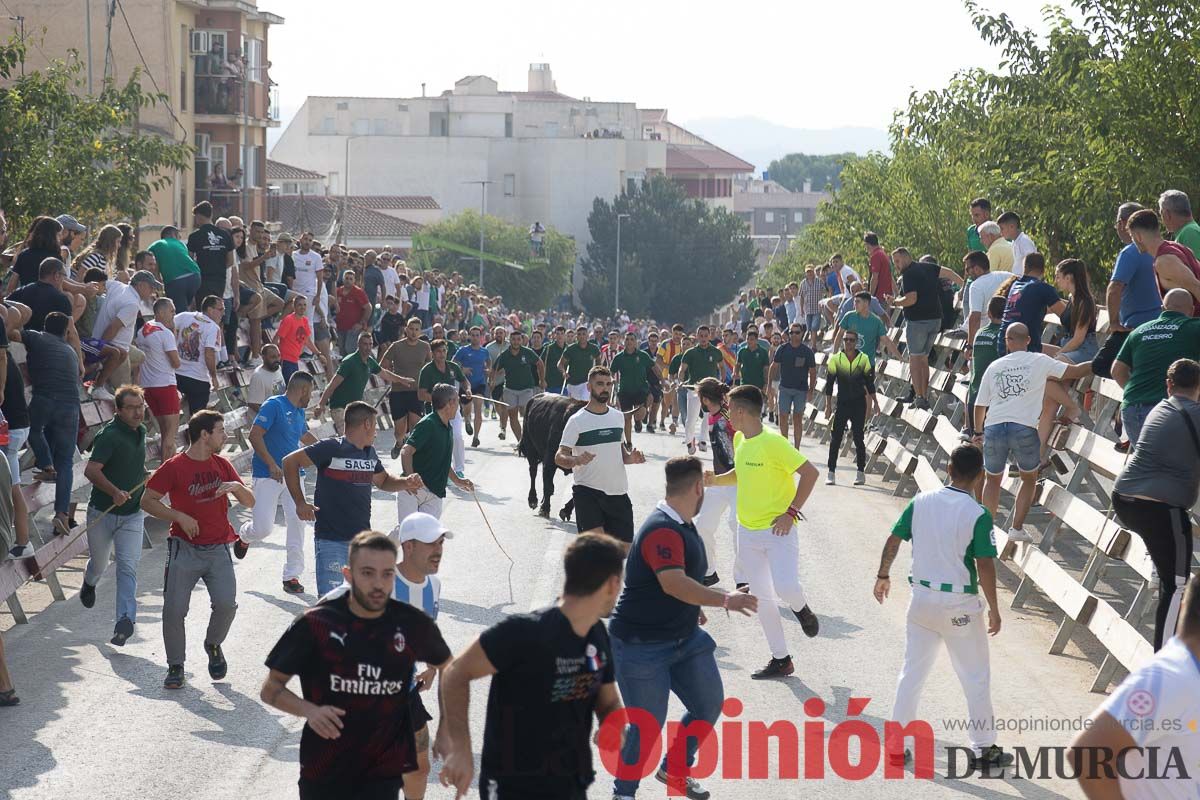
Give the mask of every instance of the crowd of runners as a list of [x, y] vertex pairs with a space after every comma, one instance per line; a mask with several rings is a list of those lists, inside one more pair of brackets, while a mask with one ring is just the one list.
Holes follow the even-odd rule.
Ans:
[[[886, 537], [873, 594], [881, 603], [890, 595], [892, 563], [905, 540], [913, 549], [905, 653], [890, 719], [903, 725], [916, 718], [921, 689], [944, 643], [966, 695], [975, 765], [983, 769], [1009, 764], [993, 724], [987, 637], [1000, 631], [993, 528], [1001, 481], [1014, 466], [1020, 481], [1009, 539], [1030, 541], [1023, 524], [1046, 461], [1050, 427], [1078, 423], [1079, 408], [1060, 382], [1089, 375], [1112, 376], [1125, 388], [1121, 447], [1131, 454], [1112, 495], [1119, 521], [1144, 538], [1159, 575], [1154, 667], [1134, 674], [1102, 707], [1077, 746], [1143, 746], [1154, 739], [1128, 733], [1129, 694], [1149, 691], [1161, 706], [1200, 702], [1200, 593], [1193, 578], [1190, 516], [1200, 485], [1200, 259], [1200, 232], [1185, 194], [1166, 192], [1157, 213], [1128, 202], [1116, 214], [1122, 249], [1106, 292], [1109, 338], [1097, 345], [1101, 311], [1080, 261], [1061, 260], [1047, 283], [1047, 263], [1011, 211], [993, 220], [987, 199], [973, 201], [961, 272], [865, 233], [862, 274], [839, 253], [776, 290], [748, 289], [710, 326], [515, 310], [455, 275], [419, 271], [389, 250], [360, 252], [214, 215], [206, 202], [194, 208], [194, 231], [163, 228], [159, 239], [140, 251], [128, 226], [105, 226], [77, 253], [85, 227], [69, 215], [36, 218], [22, 242], [6, 251], [2, 397], [0, 529], [11, 559], [32, 558], [23, 475], [56, 485], [51, 524], [56, 536], [86, 535], [90, 556], [79, 600], [89, 608], [114, 553], [117, 589], [112, 645], [137, 635], [137, 574], [147, 514], [170, 523], [162, 612], [166, 690], [187, 683], [185, 625], [193, 589], [203, 581], [212, 604], [202, 649], [212, 681], [228, 673], [223, 644], [238, 609], [235, 563], [271, 534], [281, 505], [287, 544], [279, 591], [319, 598], [270, 648], [262, 702], [306, 720], [299, 753], [301, 798], [422, 798], [436, 757], [441, 783], [464, 795], [477, 777], [468, 712], [471, 681], [492, 677], [477, 781], [482, 798], [584, 798], [593, 780], [592, 723], [625, 733], [601, 744], [636, 762], [645, 726], [603, 725], [610, 715], [640, 708], [662, 729], [671, 693], [687, 708], [682, 723], [717, 723], [725, 696], [704, 609], [757, 616], [766, 641], [758, 681], [794, 674], [785, 622], [793, 617], [806, 637], [820, 636], [820, 621], [800, 580], [800, 523], [822, 471], [800, 452], [810, 403], [831, 420], [825, 484], [836, 485], [838, 455], [848, 427], [856, 449], [855, 486], [867, 483], [864, 435], [880, 405], [875, 379], [886, 357], [907, 361], [912, 408], [930, 409], [930, 353], [939, 334], [968, 340], [969, 410], [942, 489], [915, 496]], [[465, 456], [493, 422], [497, 439], [516, 446], [528, 435], [554, 442], [553, 463], [570, 474], [578, 537], [566, 548], [561, 598], [547, 609], [508, 617], [453, 651], [438, 629], [443, 551], [455, 535], [440, 522], [453, 486], [465, 499], [475, 491]], [[225, 456], [225, 416], [212, 406], [229, 370], [242, 370], [252, 463], [248, 479]], [[688, 771], [702, 742], [680, 734], [652, 774], [675, 793], [703, 800], [711, 795]], [[637, 514], [628, 492], [630, 470], [666, 485], [662, 502]], [[574, 401], [554, 432], [526, 410], [547, 393]], [[112, 403], [114, 418], [85, 440], [80, 426], [81, 398]], [[669, 437], [676, 452], [657, 473], [634, 443], [641, 436]], [[371, 512], [376, 490], [395, 495], [397, 526], [380, 532]], [[92, 493], [81, 521], [71, 498], [78, 445]], [[716, 561], [723, 526], [736, 552], [724, 589]], [[381, 412], [391, 416], [395, 439], [387, 460], [375, 448]], [[883, 743], [890, 764], [911, 762], [913, 742], [893, 737]], [[0, 706], [19, 702], [0, 647]], [[615, 800], [635, 797], [639, 781], [623, 773], [611, 788]], [[1062, 319], [1060, 342], [1040, 341], [1047, 311]], [[234, 503], [254, 511], [238, 530], [228, 520]], [[372, 380], [386, 383], [386, 412], [373, 402]], [[887, 335], [901, 315], [903, 340]], [[162, 461], [148, 470], [148, 444]]]

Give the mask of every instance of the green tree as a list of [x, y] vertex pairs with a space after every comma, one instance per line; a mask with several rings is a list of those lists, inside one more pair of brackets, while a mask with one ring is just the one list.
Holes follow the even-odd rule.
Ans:
[[638, 193], [618, 195], [612, 202], [596, 197], [588, 221], [591, 238], [582, 265], [585, 281], [580, 293], [584, 305], [592, 314], [608, 314], [613, 310], [616, 257], [616, 214], [627, 214], [621, 225], [620, 307], [634, 317], [652, 316], [659, 319], [693, 320], [728, 302], [754, 273], [754, 248], [744, 223], [723, 209], [710, 207], [698, 200], [689, 200], [681, 186], [662, 175], [651, 177]]
[[[567, 290], [576, 256], [575, 241], [549, 226], [543, 238], [544, 261], [531, 263], [528, 229], [493, 216], [484, 216], [484, 252], [527, 266], [523, 270], [484, 260], [483, 287], [488, 294], [499, 294], [509, 307], [530, 310], [547, 308]], [[424, 234], [475, 249], [479, 247], [480, 214], [474, 211], [465, 211], [426, 227]], [[478, 277], [478, 262], [454, 252], [434, 248], [416, 252], [415, 257], [419, 265], [448, 273], [457, 271], [473, 282]]]
[[768, 168], [769, 177], [792, 191], [802, 191], [805, 182], [809, 182], [813, 191], [824, 191], [828, 188], [837, 189], [841, 187], [841, 173], [845, 165], [857, 159], [857, 155], [851, 152], [829, 155], [811, 155], [800, 153], [792, 153], [771, 162]]
[[75, 53], [40, 70], [18, 74], [24, 46], [15, 39], [0, 48], [0, 77], [6, 84], [0, 91], [0, 200], [9, 217], [10, 227], [19, 234], [35, 215], [67, 211], [86, 220], [107, 221], [119, 216], [136, 220], [146, 213], [153, 191], [171, 182], [174, 171], [190, 168], [193, 151], [191, 144], [137, 129], [139, 112], [168, 98], [143, 91], [137, 69], [124, 85], [107, 80], [92, 97], [84, 93], [83, 68]]

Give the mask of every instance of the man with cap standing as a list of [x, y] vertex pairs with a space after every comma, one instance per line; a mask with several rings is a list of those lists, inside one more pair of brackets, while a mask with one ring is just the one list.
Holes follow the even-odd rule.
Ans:
[[72, 248], [78, 239], [86, 233], [87, 228], [73, 216], [68, 214], [61, 214], [55, 218], [62, 227], [60, 234], [60, 257], [65, 264], [70, 264], [73, 259]]

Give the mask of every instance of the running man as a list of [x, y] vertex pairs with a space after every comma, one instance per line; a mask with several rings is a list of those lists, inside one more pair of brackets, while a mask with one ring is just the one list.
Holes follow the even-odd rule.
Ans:
[[[432, 393], [436, 384], [446, 384], [455, 387], [463, 401], [473, 404], [473, 396], [470, 391], [466, 377], [459, 365], [448, 359], [449, 342], [444, 339], [435, 339], [431, 345], [432, 360], [422, 368], [417, 382], [418, 396], [424, 409], [430, 408], [433, 402]], [[450, 421], [450, 427], [453, 434], [453, 445], [452, 462], [454, 471], [461, 477], [465, 470], [465, 447], [464, 422], [459, 403], [455, 403], [455, 413]], [[504, 439], [503, 416], [500, 438]]]
[[819, 620], [810, 608], [799, 578], [799, 542], [795, 526], [818, 478], [818, 470], [781, 435], [765, 429], [761, 417], [763, 401], [762, 394], [755, 386], [739, 386], [729, 393], [729, 416], [734, 430], [734, 470], [721, 474], [705, 472], [705, 486], [737, 486], [738, 560], [748, 579], [750, 592], [767, 606], [758, 616], [771, 652], [771, 659], [765, 667], [750, 676], [757, 680], [784, 677], [794, 672], [775, 598], [780, 598], [788, 605], [808, 637], [815, 637], [819, 631]]
[[[828, 459], [826, 485], [835, 485], [837, 460], [847, 424], [851, 426], [855, 444], [857, 471], [854, 486], [865, 484], [866, 449], [864, 441], [867, 413], [879, 413], [874, 377], [874, 369], [865, 353], [858, 350], [858, 333], [846, 329], [842, 339], [843, 350], [829, 358], [826, 366], [825, 419], [833, 418]], [[835, 415], [833, 392], [835, 384], [838, 390]]]
[[[493, 331], [493, 338], [486, 346], [490, 363], [494, 364], [499, 355], [507, 346], [507, 328], [497, 325]], [[495, 381], [494, 375], [489, 376], [490, 385], [489, 400], [502, 401], [504, 386], [503, 381]], [[498, 415], [498, 407], [494, 404], [484, 403], [490, 406], [492, 419], [496, 419]], [[502, 423], [499, 438], [504, 440], [506, 427]]]
[[509, 348], [501, 352], [492, 365], [492, 375], [503, 374], [504, 389], [503, 401], [506, 405], [501, 408], [501, 439], [506, 419], [513, 430], [514, 438], [518, 443], [523, 435], [523, 421], [526, 403], [540, 390], [545, 391], [545, 366], [536, 353], [524, 344], [525, 334], [520, 329], [511, 335]]
[[555, 463], [563, 469], [573, 471], [573, 494], [577, 527], [579, 533], [604, 532], [618, 539], [626, 551], [634, 537], [633, 514], [625, 466], [645, 463], [645, 455], [636, 448], [626, 449], [622, 443], [624, 414], [609, 405], [613, 384], [611, 371], [604, 367], [592, 367], [588, 377], [589, 403], [569, 417], [564, 427], [560, 446], [555, 456]]
[[558, 362], [558, 369], [566, 375], [566, 394], [573, 399], [585, 401], [589, 399], [589, 371], [599, 363], [600, 351], [598, 346], [588, 340], [587, 326], [579, 326], [576, 330], [576, 341], [565, 348]]
[[[348, 565], [342, 569], [350, 591], [321, 601], [297, 617], [268, 655], [266, 664], [270, 670], [259, 695], [265, 704], [306, 720], [300, 743], [300, 800], [398, 800], [405, 783], [403, 775], [419, 771], [418, 743], [410, 713], [418, 690], [413, 686], [417, 662], [425, 662], [440, 672], [449, 665], [451, 653], [434, 622], [418, 607], [390, 598], [397, 578], [397, 546], [389, 537], [376, 531], [362, 531], [348, 543]], [[286, 687], [295, 675], [300, 677], [303, 698]]]
[[770, 356], [768, 347], [764, 344], [760, 344], [758, 332], [753, 326], [746, 331], [746, 342], [737, 352], [734, 374], [734, 383], [738, 385], [753, 385], [765, 394], [767, 383], [767, 375], [770, 363]]
[[331, 407], [335, 431], [342, 433], [346, 430], [344, 419], [346, 409], [351, 403], [363, 400], [365, 389], [371, 375], [378, 374], [396, 386], [410, 389], [415, 385], [412, 379], [382, 368], [372, 355], [373, 345], [373, 334], [369, 331], [364, 331], [357, 336], [357, 349], [343, 358], [336, 373], [322, 393], [317, 410], [317, 416], [323, 416], [326, 407]]
[[[996, 590], [995, 556], [992, 515], [974, 499], [983, 475], [983, 455], [977, 447], [962, 444], [952, 451], [948, 468], [950, 485], [915, 496], [905, 509], [885, 542], [873, 594], [881, 605], [890, 593], [890, 570], [902, 541], [912, 542], [911, 595], [907, 616], [905, 653], [893, 704], [892, 719], [903, 727], [915, 719], [921, 692], [943, 643], [965, 694], [971, 723], [968, 727], [976, 770], [1012, 763], [1013, 755], [1004, 753], [996, 744], [990, 688], [990, 668], [987, 636], [999, 633], [1001, 621]], [[912, 760], [912, 752], [895, 733], [884, 744], [888, 759], [898, 765]], [[985, 625], [980, 590], [987, 599], [988, 613]]]
[[[457, 350], [451, 360], [460, 365], [470, 387], [471, 404], [464, 416], [464, 426], [467, 433], [473, 436], [471, 446], [477, 448], [480, 444], [479, 436], [483, 419], [483, 408], [484, 400], [487, 396], [487, 387], [490, 374], [491, 359], [486, 348], [482, 345], [483, 329], [476, 325], [470, 328], [468, 345]], [[398, 435], [397, 444], [403, 441]]]
[[431, 345], [421, 338], [421, 321], [413, 316], [407, 322], [403, 331], [403, 338], [389, 346], [380, 359], [380, 367], [410, 379], [412, 383], [407, 386], [393, 386], [388, 396], [388, 405], [393, 422], [395, 442], [391, 454], [393, 460], [399, 457], [399, 450], [408, 432], [424, 414], [424, 406], [418, 396], [416, 385], [423, 367], [432, 360]]
[[430, 394], [431, 413], [427, 415], [412, 429], [401, 450], [401, 463], [404, 474], [419, 477], [420, 485], [416, 492], [397, 492], [397, 519], [402, 522], [410, 514], [420, 512], [440, 518], [445, 497], [447, 483], [451, 481], [466, 492], [474, 491], [474, 484], [451, 468], [455, 445], [453, 438], [453, 420], [460, 419], [458, 394], [455, 386], [445, 383], [434, 385]]
[[610, 367], [612, 373], [619, 378], [618, 403], [624, 417], [624, 435], [626, 447], [632, 447], [632, 429], [636, 426], [636, 432], [640, 433], [647, 414], [647, 402], [649, 394], [648, 372], [653, 371], [657, 374], [657, 365], [648, 353], [638, 348], [636, 332], [630, 331], [625, 334], [624, 349], [613, 357]]
[[[228, 519], [230, 494], [244, 507], [253, 508], [256, 498], [243, 484], [232, 464], [220, 455], [226, 438], [221, 413], [205, 409], [192, 414], [188, 424], [188, 448], [159, 466], [148, 481], [141, 499], [141, 508], [150, 515], [170, 522], [162, 620], [168, 672], [163, 684], [166, 689], [182, 689], [185, 678], [184, 667], [186, 651], [185, 622], [194, 586], [203, 579], [209, 595], [212, 609], [204, 643], [210, 677], [215, 681], [224, 679], [228, 666], [221, 647], [235, 616], [237, 587], [229, 546], [238, 537]], [[161, 501], [166, 496], [170, 501], [169, 507]]]
[[[669, 339], [665, 337], [657, 351], [657, 359], [660, 370], [669, 375], [673, 381], [678, 368], [675, 364], [676, 357], [681, 357], [687, 346], [684, 340], [685, 336], [685, 330], [682, 324], [677, 323], [672, 326]], [[676, 391], [672, 388], [664, 392], [664, 397], [660, 427], [664, 427], [668, 412], [671, 416], [669, 432], [672, 436], [676, 433], [680, 408]]]
[[[728, 523], [735, 547], [734, 578], [736, 585], [741, 588], [747, 585], [736, 556], [738, 526], [736, 512], [736, 485], [711, 486], [705, 493], [703, 505], [695, 519], [695, 525], [705, 545], [709, 570], [703, 581], [705, 586], [713, 586], [720, 581], [715, 566], [717, 549], [716, 534], [722, 516], [728, 512]], [[712, 446], [713, 470], [716, 474], [723, 474], [735, 469], [733, 441], [735, 432], [729, 419], [726, 403], [729, 387], [714, 379], [703, 379], [697, 387], [698, 396], [705, 412]]]
[[290, 376], [285, 393], [268, 398], [260, 408], [255, 418], [248, 437], [254, 453], [252, 464], [253, 490], [256, 500], [253, 518], [242, 525], [233, 549], [237, 559], [244, 559], [251, 543], [265, 539], [273, 529], [278, 506], [282, 500], [286, 527], [286, 560], [282, 572], [283, 591], [292, 594], [303, 594], [304, 588], [299, 579], [304, 570], [304, 525], [297, 514], [295, 503], [283, 484], [283, 462], [287, 455], [304, 445], [314, 444], [318, 439], [307, 429], [306, 412], [315, 380], [307, 371], [297, 371]]
[[[690, 455], [696, 452], [697, 442], [694, 432], [701, 412], [694, 386], [707, 377], [720, 378], [720, 370], [723, 364], [722, 353], [710, 343], [710, 328], [706, 325], [701, 325], [697, 330], [697, 345], [684, 352], [679, 371], [679, 383], [686, 385], [690, 383], [693, 387], [686, 390], [686, 401], [684, 411], [684, 439]], [[701, 450], [706, 449], [707, 430], [703, 430], [704, 436], [700, 441]]]
[[565, 377], [559, 367], [559, 363], [567, 346], [566, 328], [560, 325], [554, 328], [552, 339], [543, 350], [542, 357], [546, 382], [546, 392], [562, 395]]
[[564, 555], [565, 581], [561, 598], [555, 606], [525, 614], [512, 615], [483, 632], [443, 673], [442, 689], [449, 753], [439, 775], [442, 785], [456, 787], [456, 797], [464, 797], [475, 773], [469, 722], [470, 682], [491, 676], [481, 760], [480, 792], [487, 800], [585, 800], [588, 787], [596, 779], [592, 763], [592, 716], [602, 727], [606, 718], [623, 707], [616, 685], [610, 640], [602, 620], [610, 615], [621, 592], [624, 555], [621, 546], [607, 535], [583, 534], [570, 543]]

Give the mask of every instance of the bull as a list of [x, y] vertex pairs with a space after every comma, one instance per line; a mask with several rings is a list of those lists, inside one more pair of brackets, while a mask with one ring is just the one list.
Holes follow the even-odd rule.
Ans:
[[[526, 405], [525, 425], [518, 451], [528, 461], [530, 480], [528, 502], [531, 509], [539, 507], [536, 489], [536, 476], [538, 465], [542, 467], [543, 493], [539, 515], [549, 519], [556, 470], [562, 469], [555, 464], [555, 456], [561, 444], [562, 435], [567, 419], [587, 403], [557, 394], [545, 393], [533, 396]], [[565, 522], [571, 520], [574, 504], [571, 497], [559, 512], [559, 518]]]

